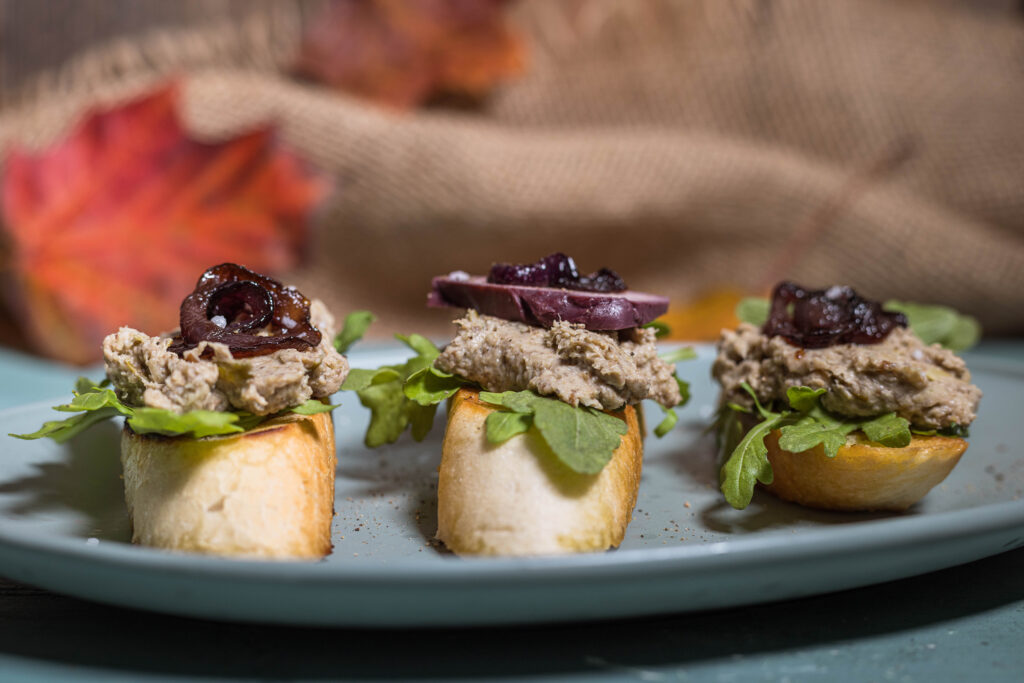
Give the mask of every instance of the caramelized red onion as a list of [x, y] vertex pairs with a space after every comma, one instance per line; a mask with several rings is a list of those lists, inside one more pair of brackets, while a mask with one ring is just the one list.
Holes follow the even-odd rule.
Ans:
[[560, 252], [556, 252], [532, 264], [513, 264], [501, 263], [493, 265], [487, 277], [487, 282], [492, 284], [558, 288], [592, 292], [622, 292], [629, 288], [615, 271], [607, 268], [602, 268], [588, 275], [580, 275], [574, 259]]
[[209, 299], [206, 309], [206, 318], [228, 333], [236, 333], [259, 329], [270, 323], [274, 312], [274, 301], [269, 291], [252, 281], [240, 281], [226, 283], [214, 290]]
[[180, 332], [169, 349], [179, 355], [205, 341], [226, 344], [234, 357], [249, 357], [269, 354], [282, 349], [311, 350], [321, 342], [321, 334], [310, 322], [309, 301], [297, 290], [237, 264], [225, 263], [208, 269], [198, 280], [195, 290], [183, 300], [180, 310]]
[[792, 345], [807, 349], [814, 349], [848, 343], [865, 345], [881, 343], [895, 327], [907, 327], [907, 319], [903, 314], [883, 310], [881, 303], [865, 299], [849, 287], [836, 286], [823, 290], [807, 290], [791, 282], [781, 282], [773, 291], [769, 316], [762, 330], [766, 336], [781, 336]]

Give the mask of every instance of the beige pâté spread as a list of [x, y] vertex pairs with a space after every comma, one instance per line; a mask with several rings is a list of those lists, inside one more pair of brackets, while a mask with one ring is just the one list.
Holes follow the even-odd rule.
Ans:
[[748, 382], [762, 403], [785, 399], [787, 388], [799, 386], [827, 389], [821, 400], [823, 407], [832, 412], [853, 417], [874, 416], [895, 412], [916, 427], [934, 429], [969, 425], [975, 418], [982, 391], [970, 383], [970, 374], [961, 358], [936, 344], [926, 346], [910, 329], [896, 328], [879, 344], [841, 344], [815, 349], [806, 349], [790, 344], [780, 336], [770, 337], [753, 325], [744, 323], [735, 331], [724, 331], [718, 345], [718, 355], [712, 366], [712, 376], [722, 384], [722, 401], [750, 407], [753, 402], [739, 384]]
[[473, 381], [493, 392], [532, 390], [541, 395], [553, 396], [573, 406], [582, 405], [600, 409], [613, 410], [650, 399], [670, 408], [680, 402], [681, 398], [672, 365], [658, 358], [653, 329], [633, 328], [619, 332], [599, 332], [586, 330], [583, 325], [558, 320], [549, 329], [484, 315], [470, 309], [465, 316], [455, 322], [461, 330], [435, 361], [435, 367]]

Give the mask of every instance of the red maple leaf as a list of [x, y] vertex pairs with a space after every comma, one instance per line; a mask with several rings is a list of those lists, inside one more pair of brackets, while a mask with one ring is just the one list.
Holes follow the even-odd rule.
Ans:
[[454, 94], [480, 98], [500, 81], [522, 72], [524, 55], [522, 41], [507, 27], [503, 10], [504, 0], [336, 0], [326, 7], [321, 18], [311, 24], [306, 34], [296, 68], [299, 73], [339, 89], [397, 108], [409, 108], [440, 94]]
[[98, 359], [102, 337], [125, 324], [153, 334], [176, 327], [180, 302], [208, 266], [233, 260], [261, 272], [278, 272], [295, 265], [308, 236], [307, 220], [313, 206], [326, 194], [326, 182], [276, 142], [272, 126], [265, 126], [221, 143], [209, 144], [187, 138], [176, 112], [178, 89], [172, 85], [113, 109], [89, 112], [65, 139], [38, 153], [12, 148], [6, 160], [0, 187], [0, 211], [8, 242], [7, 292], [10, 305], [34, 349], [42, 354], [78, 364]]

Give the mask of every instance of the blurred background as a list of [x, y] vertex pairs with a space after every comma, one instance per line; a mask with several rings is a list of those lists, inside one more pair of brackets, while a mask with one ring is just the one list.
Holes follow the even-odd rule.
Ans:
[[339, 0], [304, 2], [283, 0], [0, 0], [0, 344], [77, 364], [97, 359], [101, 337], [124, 323], [152, 333], [176, 327], [178, 304], [207, 266], [233, 260], [275, 275], [326, 301], [339, 317], [356, 308], [377, 312], [376, 338], [398, 331], [444, 335], [453, 314], [423, 307], [431, 276], [457, 269], [484, 273], [494, 261], [531, 262], [553, 251], [570, 253], [585, 272], [611, 266], [634, 288], [668, 295], [676, 338], [714, 338], [743, 294], [763, 294], [781, 277], [812, 286], [848, 283], [870, 297], [948, 304], [979, 317], [988, 336], [1024, 334], [1024, 4], [1016, 0]]

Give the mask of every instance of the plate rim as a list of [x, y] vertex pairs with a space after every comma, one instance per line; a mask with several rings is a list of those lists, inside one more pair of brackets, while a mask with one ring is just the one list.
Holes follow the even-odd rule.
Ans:
[[[523, 568], [551, 573], [587, 571], [630, 571], [641, 565], [645, 570], [676, 571], [680, 563], [716, 564], [726, 558], [765, 557], [766, 551], [781, 560], [853, 551], [866, 548], [877, 549], [914, 542], [931, 543], [975, 533], [990, 533], [1020, 528], [1024, 534], [1024, 499], [990, 504], [971, 509], [931, 513], [926, 516], [868, 520], [804, 531], [793, 538], [781, 529], [735, 539], [675, 547], [616, 550], [606, 552], [518, 558], [444, 557], [443, 562], [424, 566], [417, 560], [403, 558], [371, 566], [359, 563], [329, 564], [322, 561], [306, 562], [227, 558], [167, 551], [107, 540], [90, 546], [85, 539], [49, 538], [33, 539], [20, 530], [12, 533], [0, 525], [0, 545], [108, 565], [135, 565], [139, 568], [195, 572], [216, 576], [239, 576], [255, 579], [281, 578], [331, 582], [338, 580], [375, 583], [413, 576], [434, 581], [465, 580], [469, 574], [487, 573], [503, 580], [524, 581]], [[783, 537], [789, 538], [785, 545], [776, 542]], [[882, 526], [887, 533], [877, 533]]]

